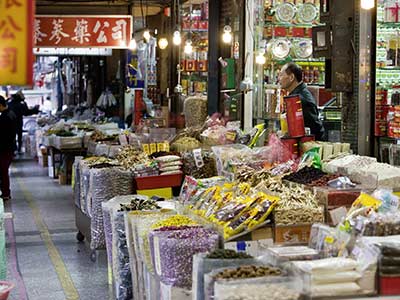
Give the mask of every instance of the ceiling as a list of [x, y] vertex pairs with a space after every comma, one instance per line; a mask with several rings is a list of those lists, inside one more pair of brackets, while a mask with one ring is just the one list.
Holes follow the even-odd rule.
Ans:
[[129, 14], [129, 7], [132, 6], [132, 12], [134, 16], [142, 16], [141, 6], [145, 14], [149, 16], [156, 15], [165, 7], [171, 4], [171, 0], [98, 0], [94, 1], [86, 0], [36, 0], [36, 14], [60, 14], [61, 11], [64, 14], [94, 14], [98, 13], [105, 14]]

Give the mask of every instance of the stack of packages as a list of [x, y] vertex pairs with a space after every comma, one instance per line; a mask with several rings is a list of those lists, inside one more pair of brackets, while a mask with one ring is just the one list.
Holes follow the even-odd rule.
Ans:
[[388, 243], [382, 243], [381, 247], [381, 256], [379, 260], [379, 283], [380, 295], [400, 295], [400, 244]]
[[148, 163], [144, 164], [137, 164], [133, 170], [134, 174], [134, 177], [140, 177], [155, 176], [159, 175], [158, 164], [154, 163]]
[[303, 289], [304, 293], [312, 297], [324, 297], [347, 296], [360, 294], [361, 288], [357, 282], [362, 276], [360, 272], [356, 270], [359, 264], [355, 260], [347, 258], [336, 257], [312, 261], [295, 261], [291, 263], [291, 265], [297, 277], [301, 278], [303, 282]]
[[158, 164], [160, 173], [160, 175], [167, 175], [180, 174], [182, 173], [181, 169], [183, 164], [182, 161], [181, 157], [180, 157], [176, 155], [166, 155], [168, 156], [163, 156], [155, 158], [155, 160]]
[[125, 221], [127, 213], [131, 211], [152, 211], [160, 209], [156, 201], [150, 200], [146, 197], [136, 195], [131, 197], [130, 203], [121, 203], [119, 208], [114, 208], [111, 213], [112, 235], [112, 269], [115, 287], [116, 289], [116, 300], [127, 300], [132, 299], [133, 295], [132, 278], [129, 253], [127, 243], [127, 234]]
[[[149, 237], [151, 260], [157, 277], [163, 285], [190, 290], [192, 285], [193, 256], [198, 253], [212, 251], [218, 248], [220, 239], [219, 235], [215, 231], [199, 226], [195, 226], [196, 223], [182, 216], [179, 215], [152, 226], [153, 231], [149, 232]], [[179, 224], [182, 226], [177, 226]]]

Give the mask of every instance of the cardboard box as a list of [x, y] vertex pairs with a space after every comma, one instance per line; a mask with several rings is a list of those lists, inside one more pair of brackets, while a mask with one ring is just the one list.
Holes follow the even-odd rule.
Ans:
[[311, 230], [311, 224], [303, 224], [301, 225], [275, 225], [274, 232], [274, 239], [276, 244], [303, 244], [308, 243]]
[[58, 177], [59, 183], [61, 185], [67, 185], [68, 181], [67, 183], [67, 176], [63, 174], [60, 173]]
[[224, 248], [234, 250], [238, 252], [246, 252], [246, 253], [255, 257], [262, 255], [265, 251], [268, 248], [273, 246], [274, 242], [272, 238], [267, 239], [258, 240], [250, 241], [242, 241], [228, 242], [224, 244]]

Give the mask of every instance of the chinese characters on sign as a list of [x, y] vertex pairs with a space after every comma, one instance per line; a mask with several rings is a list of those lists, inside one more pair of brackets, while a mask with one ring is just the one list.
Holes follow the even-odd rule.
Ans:
[[34, 42], [36, 47], [69, 47], [73, 48], [82, 47], [95, 48], [93, 47], [112, 48], [127, 48], [129, 44], [132, 34], [132, 16], [36, 16], [34, 27]]
[[34, 0], [0, 0], [0, 85], [28, 85], [32, 83], [33, 61], [33, 55], [32, 51], [33, 43], [33, 18]]

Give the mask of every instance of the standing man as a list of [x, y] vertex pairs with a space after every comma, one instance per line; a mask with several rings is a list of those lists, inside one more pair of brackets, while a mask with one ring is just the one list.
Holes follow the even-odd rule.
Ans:
[[304, 120], [305, 127], [310, 128], [312, 134], [315, 136], [316, 140], [326, 140], [325, 131], [322, 122], [318, 116], [318, 110], [316, 102], [311, 93], [307, 88], [306, 84], [302, 80], [302, 71], [301, 67], [294, 63], [290, 62], [283, 66], [279, 75], [279, 81], [282, 88], [289, 92], [289, 95], [299, 95], [301, 100]]
[[22, 147], [23, 125], [23, 116], [27, 116], [32, 115], [38, 113], [38, 106], [34, 106], [36, 107], [32, 109], [29, 109], [25, 101], [25, 97], [22, 92], [21, 90], [11, 96], [11, 100], [9, 101], [8, 106], [11, 111], [13, 111], [16, 116], [17, 122], [17, 126], [18, 148], [18, 153], [21, 153]]
[[10, 110], [8, 109], [6, 100], [0, 95], [0, 184], [2, 195], [3, 200], [7, 200], [11, 199], [10, 189], [9, 172], [9, 166], [10, 166], [15, 148], [15, 141], [17, 122], [15, 114]]

